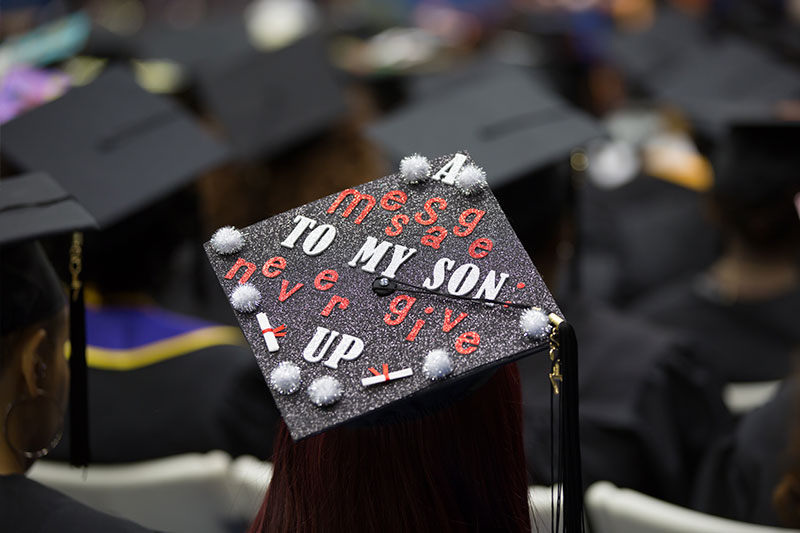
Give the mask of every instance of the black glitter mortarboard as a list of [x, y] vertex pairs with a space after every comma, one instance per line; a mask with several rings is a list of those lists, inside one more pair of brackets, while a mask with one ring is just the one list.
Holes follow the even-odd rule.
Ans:
[[[486, 183], [486, 174], [463, 151], [432, 160], [416, 154], [402, 160], [399, 172], [291, 210], [240, 230], [229, 227], [218, 229], [205, 248], [294, 440], [302, 439], [345, 423], [367, 424], [409, 414], [462, 393], [494, 367], [530, 355], [547, 358], [553, 329], [566, 351], [554, 362], [554, 383], [574, 408], [569, 433], [574, 447], [564, 454], [577, 459], [577, 393], [575, 377], [557, 381], [563, 370], [577, 371], [577, 359], [563, 357], [568, 352], [574, 355], [574, 343], [563, 338], [572, 332]], [[581, 487], [574, 475], [568, 475], [571, 487]], [[580, 500], [580, 494], [571, 494], [572, 502]]]

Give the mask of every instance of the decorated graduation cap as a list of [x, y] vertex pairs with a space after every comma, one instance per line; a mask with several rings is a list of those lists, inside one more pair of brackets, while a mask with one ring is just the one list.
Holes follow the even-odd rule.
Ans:
[[[131, 73], [121, 67], [111, 67], [90, 85], [71, 90], [61, 98], [21, 115], [3, 126], [2, 156], [13, 166], [33, 174], [23, 182], [3, 180], [3, 203], [10, 202], [2, 211], [3, 221], [1, 235], [10, 234], [10, 240], [29, 239], [74, 229], [104, 229], [188, 184], [198, 173], [225, 161], [228, 149], [203, 131], [190, 116], [167, 99], [147, 93], [136, 84]], [[71, 463], [82, 465], [89, 463], [83, 287], [81, 281], [83, 234], [75, 232], [70, 250], [71, 377], [70, 410]]]
[[159, 25], [147, 28], [136, 36], [136, 51], [141, 58], [173, 60], [187, 70], [195, 83], [199, 98], [207, 110], [221, 122], [238, 157], [253, 158], [271, 155], [295, 143], [322, 131], [343, 115], [345, 108], [343, 88], [328, 61], [322, 37], [316, 34], [307, 35], [281, 48], [265, 51], [254, 48], [242, 17], [211, 18], [186, 29], [177, 29]]
[[402, 159], [399, 172], [291, 210], [245, 228], [221, 227], [204, 247], [294, 440], [302, 439], [346, 423], [366, 423], [434, 397], [438, 399], [491, 369], [529, 355], [553, 358], [551, 381], [570, 407], [572, 462], [570, 481], [571, 502], [580, 502], [579, 454], [577, 440], [577, 382], [566, 373], [577, 371], [573, 333], [487, 185], [486, 172], [463, 151], [433, 159], [417, 154]]
[[391, 115], [371, 128], [368, 133], [387, 153], [392, 159], [399, 161], [406, 153], [451, 153], [468, 145], [472, 156], [488, 170], [490, 185], [494, 188], [500, 187], [552, 162], [560, 156], [568, 156], [573, 148], [585, 141], [600, 136], [602, 132], [591, 118], [569, 105], [549, 89], [523, 72], [509, 69], [487, 79], [467, 84], [411, 104]]

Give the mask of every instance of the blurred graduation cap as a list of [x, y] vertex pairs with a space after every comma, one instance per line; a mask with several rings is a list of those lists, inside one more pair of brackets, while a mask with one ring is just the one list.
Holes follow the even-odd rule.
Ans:
[[[563, 459], [573, 461], [564, 475], [567, 499], [581, 508], [577, 416], [577, 360], [572, 331], [487, 185], [485, 175], [466, 153], [460, 152], [431, 160], [417, 154], [402, 160], [400, 172], [291, 210], [242, 229], [228, 227], [219, 229], [204, 247], [294, 440], [299, 440], [346, 423], [381, 423], [420, 415], [479, 385], [488, 370], [526, 356], [546, 357], [551, 347], [556, 347], [551, 377], [554, 389], [560, 390], [566, 419]], [[580, 515], [574, 506], [564, 514]]]
[[570, 106], [559, 97], [524, 73], [510, 70], [487, 79], [465, 85], [409, 105], [386, 118], [369, 129], [368, 135], [382, 147], [392, 159], [398, 160], [406, 153], [446, 153], [466, 149], [485, 166], [492, 188], [500, 187], [558, 160], [562, 156], [566, 159], [574, 148], [588, 140], [602, 135], [602, 131], [591, 118]]
[[94, 82], [84, 87], [75, 88], [62, 97], [16, 118], [3, 126], [3, 141], [0, 151], [9, 162], [23, 171], [46, 171], [85, 207], [100, 227], [108, 226], [188, 183], [196, 177], [197, 173], [221, 163], [228, 157], [228, 150], [199, 127], [188, 114], [168, 100], [148, 93], [139, 87], [130, 73], [122, 67], [115, 66], [108, 69]]
[[[208, 135], [185, 113], [168, 100], [148, 93], [136, 84], [130, 72], [121, 67], [111, 67], [90, 85], [71, 90], [62, 97], [22, 115], [3, 126], [2, 154], [15, 168], [34, 173], [24, 181], [4, 180], [3, 191], [2, 232], [4, 240], [28, 239], [71, 229], [105, 228], [175, 191], [195, 178], [199, 172], [224, 162], [228, 154], [227, 148]], [[73, 384], [71, 391], [71, 461], [75, 464], [87, 464], [89, 460], [88, 441], [84, 315], [81, 283], [82, 235], [74, 234], [70, 256], [71, 290], [71, 353], [70, 362]]]
[[323, 130], [341, 117], [345, 111], [344, 91], [328, 61], [322, 36], [315, 34], [308, 35], [284, 47], [266, 52], [257, 49], [251, 44], [245, 24], [241, 17], [211, 19], [185, 29], [157, 25], [146, 28], [135, 36], [136, 54], [143, 59], [168, 59], [184, 67], [196, 85], [198, 95], [203, 105], [223, 126], [238, 156], [250, 159], [270, 155]]
[[651, 26], [644, 29], [618, 30], [611, 35], [609, 41], [610, 61], [616, 65], [635, 83], [649, 91], [656, 90], [664, 77], [668, 77], [677, 65], [693, 53], [698, 42], [704, 38], [704, 28], [700, 22], [675, 9], [664, 6], [658, 10]]
[[714, 190], [716, 194], [738, 199], [740, 202], [757, 203], [762, 200], [800, 186], [800, 150], [800, 121], [763, 120], [736, 123], [730, 128], [715, 157], [716, 175]]
[[720, 136], [730, 123], [746, 120], [768, 119], [774, 115], [774, 108], [781, 99], [800, 98], [800, 70], [781, 62], [767, 52], [735, 37], [728, 37], [713, 41], [704, 42], [672, 69], [668, 76], [663, 76], [655, 94], [659, 100], [681, 107], [701, 131], [715, 138]]

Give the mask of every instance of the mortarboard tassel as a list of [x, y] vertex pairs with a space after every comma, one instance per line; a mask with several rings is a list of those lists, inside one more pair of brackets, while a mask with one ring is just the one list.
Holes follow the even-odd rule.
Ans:
[[70, 289], [70, 334], [71, 354], [69, 363], [71, 376], [70, 387], [70, 462], [73, 466], [87, 466], [90, 461], [89, 436], [88, 429], [88, 396], [84, 301], [83, 288], [80, 278], [82, 267], [82, 255], [83, 235], [79, 232], [74, 232], [70, 252], [70, 273], [72, 278]]
[[[551, 395], [559, 395], [558, 410], [558, 469], [556, 483], [560, 484], [558, 499], [558, 507], [563, 507], [563, 533], [584, 532], [583, 491], [579, 426], [579, 396], [577, 339], [573, 327], [552, 313], [550, 318], [554, 325], [551, 335], [551, 348], [550, 355], [553, 363], [550, 378], [552, 386]], [[556, 509], [553, 531], [559, 531], [559, 515]]]

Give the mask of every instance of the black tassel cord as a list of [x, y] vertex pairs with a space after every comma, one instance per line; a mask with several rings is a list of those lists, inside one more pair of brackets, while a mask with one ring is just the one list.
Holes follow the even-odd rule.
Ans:
[[[584, 531], [583, 485], [582, 479], [579, 425], [579, 397], [577, 341], [573, 327], [563, 320], [555, 328], [553, 342], [556, 355], [553, 359], [553, 368], [551, 376], [551, 422], [553, 418], [554, 396], [558, 395], [558, 443], [557, 450], [552, 447], [553, 437], [551, 433], [551, 456], [557, 452], [557, 458], [552, 456], [551, 462], [557, 464], [557, 476], [554, 482], [558, 487], [552, 525], [553, 532], [576, 533]], [[563, 508], [563, 530], [561, 526], [561, 512]]]
[[70, 289], [70, 340], [71, 352], [69, 364], [71, 376], [70, 383], [70, 463], [74, 466], [88, 466], [90, 459], [88, 409], [88, 377], [86, 355], [85, 312], [83, 287], [79, 277], [82, 266], [82, 245], [83, 241], [81, 233], [74, 233], [70, 253], [70, 270], [72, 277], [72, 281]]

